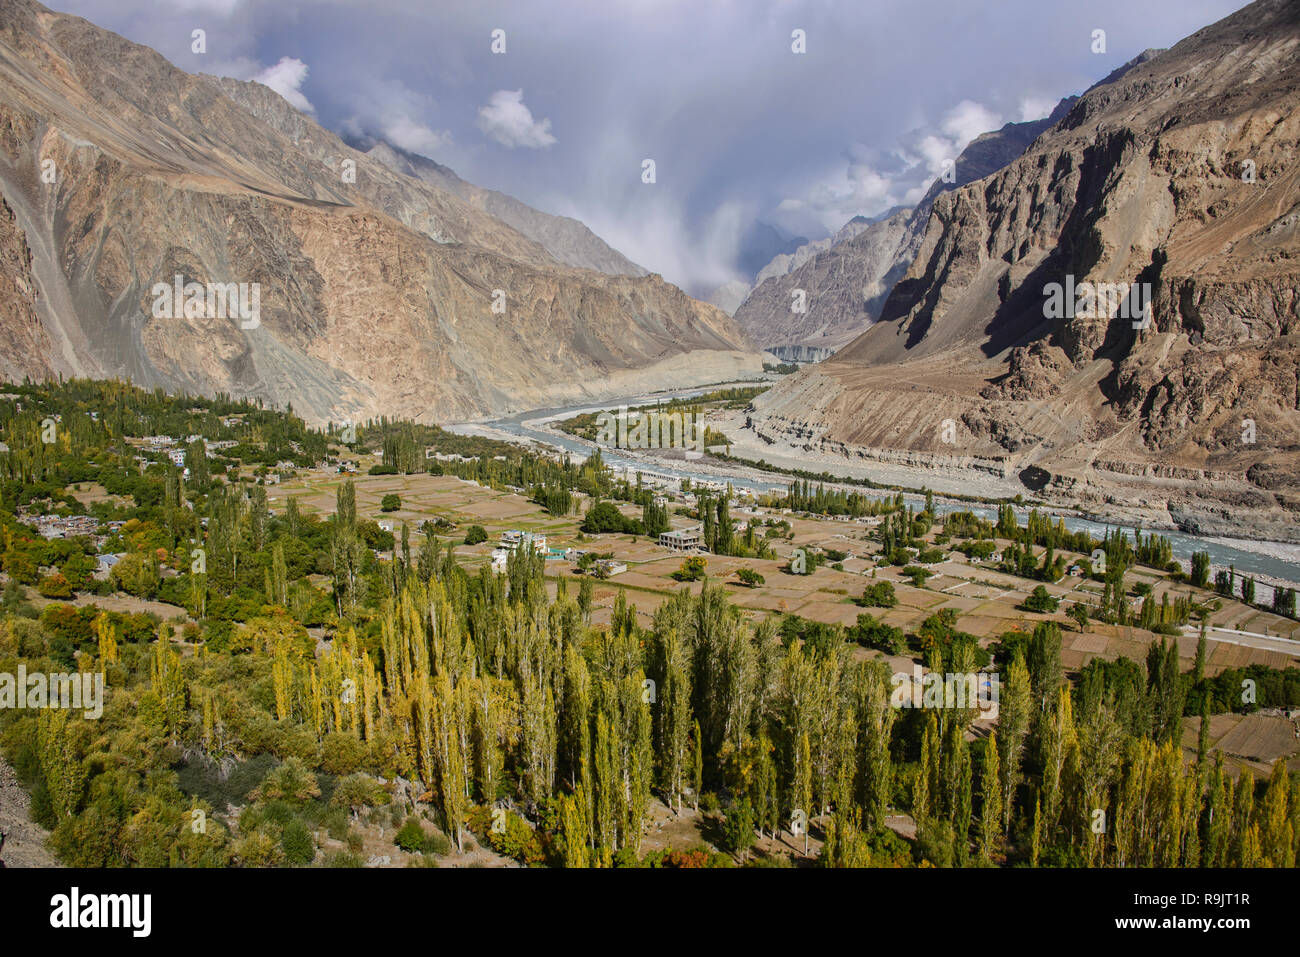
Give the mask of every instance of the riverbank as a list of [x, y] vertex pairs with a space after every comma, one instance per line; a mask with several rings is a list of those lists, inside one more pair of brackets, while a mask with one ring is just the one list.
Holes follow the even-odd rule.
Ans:
[[[1099, 539], [1112, 527], [1159, 532], [1172, 540], [1175, 556], [1188, 570], [1192, 552], [1205, 549], [1211, 553], [1213, 570], [1234, 566], [1240, 575], [1254, 575], [1258, 584], [1272, 586], [1300, 588], [1300, 545], [1254, 539], [1198, 535], [1181, 531], [1168, 513], [1153, 509], [1074, 507], [1035, 501], [1023, 486], [992, 475], [966, 474], [960, 480], [887, 463], [857, 463], [827, 456], [768, 447], [744, 428], [744, 411], [710, 412], [709, 426], [722, 432], [732, 441], [732, 455], [778, 468], [814, 473], [825, 471], [842, 479], [825, 481], [828, 487], [879, 497], [893, 496], [893, 491], [853, 484], [852, 480], [868, 480], [880, 485], [896, 485], [915, 504], [928, 486], [940, 512], [966, 509], [994, 518], [998, 501], [1023, 496], [1018, 512], [1037, 506], [1042, 513], [1064, 520], [1070, 529], [1085, 529]], [[671, 396], [699, 395], [703, 390], [631, 397], [614, 404], [604, 403], [524, 413], [505, 419], [446, 426], [452, 432], [479, 435], [584, 460], [597, 445], [559, 430], [555, 423], [582, 414], [647, 404]], [[678, 452], [619, 449], [601, 450], [607, 463], [620, 468], [632, 468], [675, 484], [683, 478], [736, 485], [760, 491], [783, 489], [797, 478], [791, 474], [709, 457], [686, 459]], [[985, 501], [977, 502], [954, 496], [968, 496]]]

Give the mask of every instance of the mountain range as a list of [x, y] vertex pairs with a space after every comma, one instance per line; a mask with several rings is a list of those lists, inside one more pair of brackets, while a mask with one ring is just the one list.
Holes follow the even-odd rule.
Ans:
[[[935, 196], [910, 265], [884, 300], [878, 320], [826, 361], [799, 371], [753, 402], [748, 424], [762, 442], [828, 461], [898, 464], [925, 475], [992, 476], [1045, 498], [1169, 520], [1189, 530], [1300, 541], [1300, 325], [1297, 321], [1300, 281], [1300, 5], [1286, 0], [1259, 0], [1163, 52], [1148, 56], [1082, 95], [1016, 159], [984, 178]], [[1103, 309], [1080, 299], [1063, 311], [1050, 306], [1057, 291], [1101, 283], [1149, 291], [1149, 310], [1128, 316], [1113, 299]]]
[[[122, 376], [146, 386], [257, 398], [297, 411], [312, 422], [390, 415], [429, 420], [470, 418], [639, 390], [713, 382], [760, 369], [761, 358], [731, 317], [631, 263], [575, 220], [546, 215], [500, 193], [474, 187], [440, 165], [377, 143], [356, 150], [262, 84], [184, 73], [155, 52], [78, 18], [53, 12], [31, 0], [7, 0], [0, 14], [0, 376]], [[235, 321], [211, 309], [173, 318], [157, 315], [155, 288], [172, 285], [246, 283], [261, 293], [257, 323]]]

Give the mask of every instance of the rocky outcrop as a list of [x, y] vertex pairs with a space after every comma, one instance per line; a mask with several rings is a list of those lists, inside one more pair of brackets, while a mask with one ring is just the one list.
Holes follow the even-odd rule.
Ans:
[[1007, 124], [998, 130], [983, 134], [967, 145], [955, 161], [952, 182], [938, 179], [915, 208], [897, 208], [875, 219], [855, 217], [834, 236], [802, 247], [793, 254], [775, 259], [759, 274], [756, 287], [734, 316], [754, 341], [768, 349], [799, 345], [821, 352], [832, 352], [849, 343], [877, 318], [894, 285], [904, 276], [916, 253], [937, 196], [1005, 167], [1069, 109], [1075, 98], [1064, 99], [1047, 119]]
[[752, 292], [735, 314], [737, 320], [755, 341], [768, 348], [780, 346], [802, 346], [831, 352], [851, 339], [873, 320], [889, 291], [905, 269], [911, 255], [908, 247], [914, 237], [909, 227], [911, 210], [903, 209], [882, 220], [871, 222], [848, 239], [818, 253], [785, 275], [770, 277]]
[[[492, 213], [509, 206], [517, 220], [531, 215], [468, 184], [454, 189], [350, 147], [263, 86], [183, 73], [155, 53], [74, 17], [53, 13], [31, 0], [13, 0], [0, 7], [0, 195], [0, 250], [12, 288], [0, 285], [0, 372], [128, 377], [149, 386], [262, 398], [317, 421], [385, 415], [434, 420], [476, 417], [619, 392], [624, 383], [691, 385], [761, 368], [761, 359], [729, 317], [653, 275], [645, 276], [571, 222], [530, 221], [530, 236]], [[202, 284], [248, 283], [260, 290], [256, 322], [202, 309], [188, 316], [155, 309], [154, 285], [175, 282]], [[573, 267], [567, 260], [582, 259], [625, 275]]]
[[453, 194], [539, 244], [557, 261], [566, 265], [614, 275], [646, 276], [649, 272], [609, 246], [580, 221], [539, 211], [504, 193], [479, 187], [463, 180], [447, 167], [426, 158], [380, 142], [367, 149], [367, 155], [400, 173], [412, 176]]
[[[1003, 460], [1009, 475], [1033, 468], [1051, 475], [1043, 495], [1112, 505], [1155, 504], [1196, 529], [1300, 541], [1300, 315], [1300, 174], [1294, 162], [1300, 142], [1300, 8], [1283, 0], [1261, 0], [1087, 92], [1019, 158], [988, 178], [936, 197], [915, 259], [882, 308], [881, 320], [816, 370], [816, 407], [806, 404], [808, 371], [791, 376], [756, 402], [751, 419], [771, 438], [828, 445]], [[1118, 296], [1055, 310], [1054, 287], [1144, 284], [1150, 291], [1150, 313], [1120, 310]]]

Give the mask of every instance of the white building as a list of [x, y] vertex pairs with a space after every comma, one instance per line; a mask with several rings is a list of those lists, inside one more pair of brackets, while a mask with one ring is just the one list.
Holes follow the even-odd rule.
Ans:
[[511, 551], [518, 547], [531, 545], [535, 552], [542, 554], [547, 553], [547, 536], [518, 530], [508, 530], [502, 532], [499, 547]]
[[678, 551], [687, 551], [702, 548], [702, 526], [697, 526], [693, 528], [673, 530], [661, 533], [657, 544]]

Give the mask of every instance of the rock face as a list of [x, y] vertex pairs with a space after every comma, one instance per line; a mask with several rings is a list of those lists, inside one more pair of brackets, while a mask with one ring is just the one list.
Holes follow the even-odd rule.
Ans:
[[539, 211], [504, 193], [479, 187], [460, 178], [452, 170], [425, 157], [401, 150], [381, 141], [368, 149], [366, 154], [398, 172], [418, 178], [438, 188], [451, 193], [538, 243], [556, 260], [566, 265], [614, 275], [647, 276], [649, 272], [609, 246], [580, 221]]
[[745, 283], [737, 280], [723, 284], [712, 291], [707, 298], [707, 301], [729, 315], [733, 316], [750, 292], [750, 287]]
[[879, 317], [882, 306], [896, 282], [904, 275], [917, 251], [934, 201], [939, 195], [1001, 169], [1024, 152], [1037, 136], [1062, 117], [1076, 98], [1064, 99], [1047, 119], [1009, 124], [973, 139], [955, 161], [953, 183], [937, 180], [915, 209], [897, 208], [875, 219], [855, 217], [834, 236], [800, 248], [794, 254], [776, 258], [758, 274], [757, 285], [734, 316], [754, 341], [781, 357], [829, 355], [853, 339]]
[[[0, 367], [6, 375], [126, 376], [143, 385], [263, 398], [316, 422], [384, 414], [434, 420], [466, 418], [614, 394], [624, 387], [655, 388], [711, 382], [760, 369], [760, 357], [729, 317], [623, 259], [574, 221], [545, 216], [503, 196], [434, 173], [411, 159], [356, 151], [261, 85], [185, 74], [153, 51], [28, 0], [8, 0], [0, 9]], [[207, 312], [171, 318], [156, 314], [154, 287], [180, 276], [183, 282], [258, 284], [260, 303], [256, 324]]]
[[738, 322], [757, 343], [772, 350], [800, 347], [827, 353], [846, 343], [874, 319], [891, 288], [905, 270], [912, 251], [911, 210], [902, 209], [881, 220], [869, 224], [848, 239], [819, 252], [788, 273], [765, 279], [734, 314]]
[[[1300, 6], [1286, 0], [1261, 0], [1089, 91], [1018, 159], [988, 178], [936, 197], [915, 260], [884, 305], [880, 320], [826, 363], [792, 376], [756, 402], [751, 421], [767, 439], [861, 456], [907, 454], [918, 468], [946, 468], [959, 459], [1047, 484], [1043, 496], [1087, 505], [1146, 508], [1198, 530], [1300, 541], [1300, 323], [1300, 173], [1295, 164], [1300, 137]], [[1049, 306], [1054, 283], [1149, 283], [1150, 319], [1123, 314], [1114, 301], [1058, 312]]]

